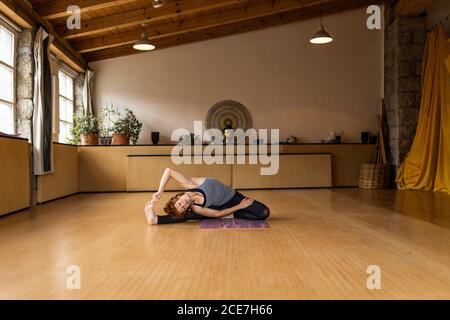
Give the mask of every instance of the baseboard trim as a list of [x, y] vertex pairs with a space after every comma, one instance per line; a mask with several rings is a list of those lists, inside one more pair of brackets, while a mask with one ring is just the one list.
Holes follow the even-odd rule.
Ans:
[[8, 216], [18, 213], [22, 211], [27, 210], [31, 208], [31, 206], [27, 206], [29, 207], [25, 207], [21, 209], [16, 210], [11, 212], [5, 213], [0, 215], [0, 219], [1, 219]]
[[81, 192], [77, 192], [70, 194], [59, 197], [52, 199], [41, 202], [40, 203], [38, 200], [37, 205], [45, 204], [53, 201], [62, 199], [67, 198], [78, 194]]

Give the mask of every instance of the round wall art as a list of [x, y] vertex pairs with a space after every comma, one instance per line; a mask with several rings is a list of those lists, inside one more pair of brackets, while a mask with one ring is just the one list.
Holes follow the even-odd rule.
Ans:
[[222, 131], [226, 129], [243, 129], [244, 131], [252, 127], [252, 119], [250, 113], [246, 107], [240, 103], [236, 101], [230, 100], [225, 100], [217, 103], [212, 106], [209, 110], [206, 117], [206, 129], [216, 128]]

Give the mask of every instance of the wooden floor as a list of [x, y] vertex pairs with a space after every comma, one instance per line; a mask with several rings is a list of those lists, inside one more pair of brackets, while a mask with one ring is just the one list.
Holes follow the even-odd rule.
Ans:
[[[413, 299], [450, 298], [450, 196], [443, 194], [387, 190], [375, 191], [351, 189], [249, 191], [243, 193], [268, 204], [272, 211], [269, 229], [239, 230], [200, 230], [198, 222], [151, 227], [146, 226], [143, 207], [151, 194], [137, 193], [81, 194], [42, 205], [0, 219], [0, 299], [7, 299], [295, 299]], [[70, 290], [66, 288], [67, 268], [70, 264], [81, 267], [81, 290]], [[367, 276], [366, 269], [370, 264], [381, 267], [381, 290], [369, 290], [366, 286]]]

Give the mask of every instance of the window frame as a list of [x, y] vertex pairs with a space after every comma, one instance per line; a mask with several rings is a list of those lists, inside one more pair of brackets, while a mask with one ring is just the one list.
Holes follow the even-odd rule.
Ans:
[[[69, 124], [72, 128], [73, 126], [73, 121], [71, 122], [66, 121], [61, 119], [61, 115], [60, 113], [61, 107], [60, 100], [61, 98], [65, 100], [66, 102], [68, 101], [72, 102], [72, 114], [75, 113], [75, 78], [76, 78], [75, 74], [76, 73], [71, 70], [66, 70], [68, 69], [64, 65], [60, 65], [58, 69], [58, 142], [61, 143], [67, 143], [64, 141], [60, 141], [60, 134], [61, 122], [65, 123], [66, 125]], [[61, 88], [59, 87], [60, 77], [60, 73], [73, 80], [72, 81], [72, 100], [67, 97], [61, 94]]]
[[17, 30], [12, 27], [5, 21], [0, 17], [0, 26], [6, 30], [13, 35], [13, 45], [12, 66], [0, 60], [0, 65], [12, 71], [13, 75], [13, 100], [12, 102], [4, 100], [0, 98], [0, 102], [8, 105], [12, 105], [12, 135], [16, 134], [17, 126], [17, 112], [16, 108], [17, 102], [17, 58], [18, 34]]

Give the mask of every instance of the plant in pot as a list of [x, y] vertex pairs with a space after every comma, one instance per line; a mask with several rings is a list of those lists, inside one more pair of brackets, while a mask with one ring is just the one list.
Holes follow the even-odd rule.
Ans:
[[73, 116], [73, 125], [70, 129], [70, 135], [67, 137], [65, 142], [69, 144], [75, 145], [79, 145], [81, 144], [80, 131], [80, 127], [81, 126], [77, 125], [77, 116], [75, 113]]
[[91, 114], [82, 113], [84, 114], [73, 114], [73, 126], [70, 131], [71, 137], [66, 141], [71, 144], [92, 145], [97, 145], [99, 137], [99, 127], [98, 118]]
[[112, 129], [114, 134], [113, 133], [112, 144], [117, 145], [128, 145], [130, 140], [133, 144], [137, 143], [142, 127], [142, 123], [138, 121], [132, 111], [126, 108], [126, 113], [124, 117], [119, 118], [114, 124]]
[[103, 145], [110, 145], [112, 141], [112, 129], [114, 121], [113, 120], [120, 116], [120, 112], [119, 112], [117, 107], [112, 104], [108, 107], [106, 107], [102, 108], [100, 115], [100, 144]]

